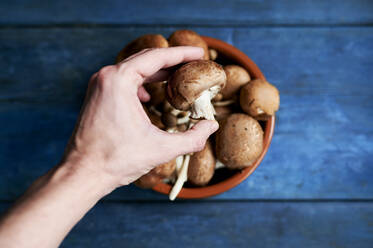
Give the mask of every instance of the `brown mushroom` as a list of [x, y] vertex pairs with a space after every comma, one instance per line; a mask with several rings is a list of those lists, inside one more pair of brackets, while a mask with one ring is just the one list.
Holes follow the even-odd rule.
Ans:
[[158, 34], [146, 34], [134, 40], [127, 45], [120, 51], [118, 55], [117, 54], [116, 63], [117, 63], [140, 51], [147, 48], [159, 48], [168, 47], [168, 43], [167, 41], [162, 35]]
[[211, 60], [216, 60], [216, 59], [218, 56], [218, 52], [214, 49], [210, 48], [209, 51], [209, 56]]
[[146, 189], [154, 187], [156, 185], [162, 181], [162, 178], [154, 173], [153, 170], [144, 175], [134, 182], [135, 185], [142, 188]]
[[225, 72], [220, 65], [212, 61], [199, 60], [190, 62], [184, 65], [177, 70], [175, 72], [168, 81], [167, 90], [167, 96], [171, 105], [177, 109], [184, 110], [191, 109], [191, 117], [196, 119], [203, 118], [214, 120], [214, 109], [211, 103], [211, 99], [218, 93], [220, 89], [224, 87], [226, 80]]
[[167, 178], [171, 176], [174, 172], [176, 168], [176, 159], [174, 159], [166, 163], [159, 165], [152, 170], [155, 174], [162, 178]]
[[165, 89], [166, 83], [167, 82], [163, 81], [162, 82], [148, 83], [144, 85], [144, 86], [146, 90], [150, 95], [151, 97], [149, 103], [152, 105], [156, 106], [163, 102], [165, 99], [166, 91]]
[[177, 125], [177, 128], [178, 132], [184, 132], [188, 130], [188, 125], [186, 124], [179, 124], [181, 125]]
[[216, 106], [218, 107], [214, 107], [215, 109], [215, 113], [216, 111], [215, 116], [216, 120], [219, 121], [224, 119], [228, 117], [233, 111], [231, 107], [227, 106]]
[[168, 40], [169, 44], [169, 46], [193, 46], [200, 47], [204, 49], [204, 54], [203, 59], [208, 60], [209, 58], [209, 53], [207, 43], [202, 39], [200, 35], [199, 36], [196, 32], [189, 30], [179, 30], [177, 31], [176, 31], [172, 34], [171, 35]]
[[236, 113], [223, 120], [216, 135], [216, 151], [217, 159], [219, 160], [229, 168], [234, 169], [239, 169], [249, 167], [261, 154], [263, 147], [263, 131], [257, 120], [245, 114]]
[[219, 92], [219, 94], [218, 92], [212, 100], [214, 102], [218, 102], [222, 100], [223, 99], [223, 95]]
[[206, 142], [206, 144], [203, 150], [195, 153], [190, 157], [189, 165], [188, 170], [188, 181], [197, 186], [202, 186], [206, 185], [210, 181], [213, 176], [215, 169], [215, 159], [212, 148], [210, 142]]
[[237, 65], [228, 65], [223, 67], [226, 74], [227, 78], [226, 86], [221, 90], [221, 94], [223, 95], [224, 100], [232, 98], [240, 89], [243, 85], [247, 84], [250, 80], [250, 76], [248, 72], [242, 67]]
[[273, 115], [279, 108], [280, 98], [278, 89], [267, 81], [259, 79], [255, 79], [257, 80], [253, 80], [242, 88], [240, 92], [240, 104], [243, 111], [256, 118], [260, 120], [264, 120]]
[[161, 120], [161, 116], [158, 115], [149, 110], [146, 106], [143, 105], [143, 107], [145, 111], [145, 112], [153, 125], [154, 125], [160, 129], [164, 129], [165, 127]]

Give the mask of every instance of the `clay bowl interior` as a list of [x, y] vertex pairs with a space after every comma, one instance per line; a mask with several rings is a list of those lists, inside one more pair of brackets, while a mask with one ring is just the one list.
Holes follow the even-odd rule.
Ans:
[[[236, 186], [254, 172], [263, 159], [269, 147], [273, 135], [275, 123], [275, 116], [266, 121], [260, 121], [264, 132], [264, 147], [262, 152], [258, 159], [249, 167], [242, 170], [229, 170], [225, 168], [217, 169], [215, 172], [214, 176], [208, 185], [203, 187], [196, 187], [186, 183], [184, 185], [177, 198], [192, 199], [203, 198], [213, 196], [224, 192]], [[216, 62], [223, 65], [230, 64], [237, 64], [245, 68], [253, 79], [258, 78], [265, 79], [264, 75], [252, 60], [239, 50], [231, 45], [220, 40], [205, 36], [202, 36], [207, 43], [209, 47], [215, 49], [219, 54]], [[160, 193], [168, 195], [172, 187], [172, 185], [164, 183], [160, 183], [152, 188], [153, 190]]]

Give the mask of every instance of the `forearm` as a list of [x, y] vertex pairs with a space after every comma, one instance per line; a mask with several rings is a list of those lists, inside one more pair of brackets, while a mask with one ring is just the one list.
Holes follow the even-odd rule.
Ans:
[[70, 163], [65, 163], [55, 168], [37, 180], [21, 198], [16, 202], [14, 207], [0, 220], [0, 247], [57, 247], [72, 228], [97, 202], [101, 198], [114, 189], [106, 177], [88, 169], [88, 166], [76, 166]]

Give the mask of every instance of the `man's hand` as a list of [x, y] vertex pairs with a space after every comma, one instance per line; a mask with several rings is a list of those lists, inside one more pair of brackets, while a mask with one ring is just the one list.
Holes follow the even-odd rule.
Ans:
[[218, 124], [213, 121], [201, 121], [190, 130], [184, 133], [170, 134], [153, 126], [143, 110], [140, 100], [144, 101], [149, 100], [149, 96], [142, 86], [143, 83], [165, 80], [169, 74], [163, 69], [184, 62], [199, 59], [203, 56], [203, 50], [195, 47], [176, 47], [146, 50], [132, 56], [119, 64], [105, 67], [91, 77], [85, 101], [76, 127], [67, 147], [61, 163], [37, 180], [6, 214], [0, 220], [0, 247], [57, 247], [71, 229], [99, 199], [121, 185], [126, 185], [135, 180], [159, 164], [169, 161], [178, 155], [201, 150], [210, 134], [218, 129]]
[[142, 86], [145, 83], [167, 80], [168, 72], [162, 69], [184, 62], [199, 59], [203, 56], [203, 50], [195, 47], [175, 47], [145, 50], [116, 65], [105, 67], [91, 77], [85, 102], [78, 122], [65, 154], [65, 161], [78, 161], [75, 166], [85, 166], [89, 169], [110, 177], [114, 187], [129, 184], [150, 170], [155, 166], [169, 161], [179, 155], [201, 150], [210, 134], [217, 130], [218, 124], [214, 121], [201, 121], [190, 130], [184, 133], [171, 134], [159, 129], [152, 124], [143, 109], [140, 100], [145, 101], [149, 100], [149, 95]]

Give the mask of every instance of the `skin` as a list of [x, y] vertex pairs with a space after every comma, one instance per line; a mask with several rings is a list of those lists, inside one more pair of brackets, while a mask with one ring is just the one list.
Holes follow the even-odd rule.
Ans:
[[204, 54], [203, 59], [208, 61], [209, 57], [209, 52], [207, 44], [202, 38], [202, 37], [195, 32], [191, 30], [178, 30], [171, 34], [168, 40], [169, 44], [169, 46], [193, 46], [200, 47], [204, 49]]
[[61, 162], [31, 185], [27, 191], [0, 220], [0, 247], [57, 247], [75, 224], [104, 196], [121, 186], [131, 183], [158, 165], [169, 161], [182, 154], [199, 151], [203, 148], [208, 137], [218, 129], [218, 123], [211, 121], [202, 121], [196, 124], [192, 129], [182, 133], [171, 134], [161, 130], [152, 125], [141, 104], [140, 100], [149, 100], [149, 96], [142, 86], [144, 83], [164, 80], [167, 75], [162, 69], [184, 62], [199, 59], [203, 56], [203, 50], [199, 48], [186, 47], [156, 49], [143, 51], [132, 56], [119, 64], [102, 68], [99, 72], [93, 75], [89, 83], [85, 100], [75, 129], [68, 144]]

